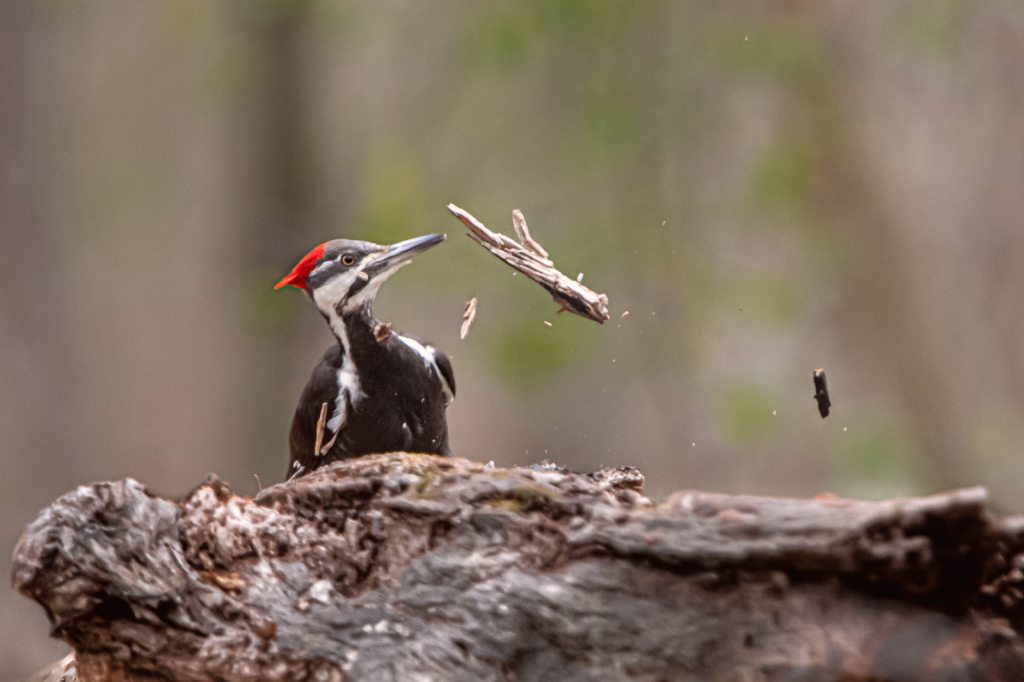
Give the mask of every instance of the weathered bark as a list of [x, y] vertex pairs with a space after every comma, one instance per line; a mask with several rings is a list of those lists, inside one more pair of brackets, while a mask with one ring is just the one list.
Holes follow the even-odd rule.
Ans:
[[302, 478], [266, 489], [254, 500], [236, 496], [214, 478], [177, 503], [152, 497], [133, 479], [82, 487], [55, 502], [31, 525], [16, 549], [13, 586], [44, 605], [57, 636], [74, 646], [81, 680], [490, 680], [1013, 680], [1024, 680], [1024, 646], [1014, 628], [1024, 625], [1020, 591], [1024, 558], [1024, 518], [995, 518], [986, 512], [983, 488], [901, 501], [797, 500], [680, 492], [659, 506], [641, 495], [642, 476], [634, 470], [606, 470], [589, 476], [528, 468], [494, 469], [463, 460], [394, 453], [338, 462]]

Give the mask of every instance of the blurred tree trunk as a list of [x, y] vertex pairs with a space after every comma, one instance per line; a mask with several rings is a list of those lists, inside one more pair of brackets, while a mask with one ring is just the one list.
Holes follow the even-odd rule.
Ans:
[[[314, 225], [312, 197], [316, 183], [306, 149], [312, 143], [307, 134], [308, 111], [304, 89], [308, 68], [303, 59], [307, 1], [271, 5], [271, 17], [250, 19], [264, 59], [261, 71], [255, 133], [261, 147], [255, 181], [263, 190], [250, 214], [243, 247], [247, 269], [257, 273], [276, 273], [282, 278], [306, 252], [321, 241], [322, 230]], [[299, 338], [311, 336], [305, 325], [287, 319], [284, 324], [257, 330], [253, 337], [253, 365], [262, 370], [245, 378], [251, 429], [247, 429], [245, 450], [260, 453], [259, 470], [275, 472], [271, 481], [283, 477], [286, 468], [285, 443], [279, 436], [286, 432], [275, 428], [281, 421], [283, 396], [299, 396], [293, 386], [297, 371], [295, 349], [304, 347]], [[259, 15], [260, 11], [243, 2], [238, 7], [245, 14]], [[253, 285], [270, 288], [275, 280], [261, 276]], [[278, 297], [288, 296], [291, 292], [277, 292]]]
[[[23, 527], [25, 509], [39, 506], [33, 496], [43, 488], [44, 499], [73, 484], [78, 466], [60, 456], [66, 433], [64, 421], [54, 418], [60, 406], [54, 404], [52, 396], [67, 396], [69, 368], [63, 340], [58, 331], [65, 309], [61, 289], [67, 279], [62, 269], [64, 250], [53, 227], [43, 219], [40, 198], [42, 182], [36, 148], [39, 132], [32, 122], [30, 11], [27, 2], [0, 2], [0, 452], [4, 453], [4, 479], [16, 482], [0, 498], [0, 551], [7, 557]], [[13, 595], [6, 591], [0, 594], [0, 641], [21, 643], [25, 619], [31, 615]], [[25, 663], [15, 647], [0, 647], [0, 670], [17, 670]], [[55, 656], [59, 648], [47, 645], [44, 650]], [[36, 485], [25, 485], [25, 481], [41, 480]]]

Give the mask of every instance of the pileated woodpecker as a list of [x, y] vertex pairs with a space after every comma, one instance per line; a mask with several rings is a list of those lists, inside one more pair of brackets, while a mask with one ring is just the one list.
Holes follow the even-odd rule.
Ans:
[[445, 409], [455, 395], [454, 375], [448, 356], [427, 342], [392, 332], [389, 325], [382, 325], [373, 317], [372, 304], [381, 284], [414, 256], [442, 242], [446, 235], [428, 235], [389, 246], [345, 239], [333, 240], [314, 248], [275, 288], [291, 285], [305, 290], [320, 310], [338, 341], [326, 352], [307, 383], [294, 414], [289, 437], [290, 455], [289, 477], [297, 476], [336, 460], [383, 452], [404, 451], [450, 456]]

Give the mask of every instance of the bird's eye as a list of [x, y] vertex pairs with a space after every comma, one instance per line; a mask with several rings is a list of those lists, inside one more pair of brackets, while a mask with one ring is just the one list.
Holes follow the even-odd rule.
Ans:
[[344, 265], [349, 266], [354, 265], [355, 259], [352, 254], [344, 254], [341, 260]]

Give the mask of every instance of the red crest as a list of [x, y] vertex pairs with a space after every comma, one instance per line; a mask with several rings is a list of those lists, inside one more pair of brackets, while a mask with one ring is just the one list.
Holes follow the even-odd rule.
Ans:
[[278, 289], [289, 284], [298, 288], [305, 289], [307, 277], [314, 268], [317, 262], [322, 258], [327, 242], [318, 246], [305, 256], [295, 267], [289, 275], [276, 284], [274, 288]]

